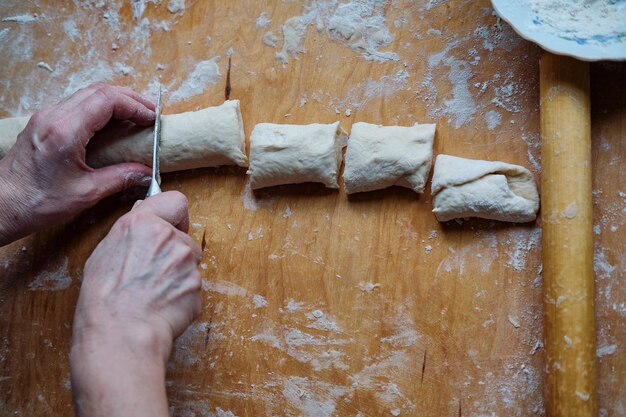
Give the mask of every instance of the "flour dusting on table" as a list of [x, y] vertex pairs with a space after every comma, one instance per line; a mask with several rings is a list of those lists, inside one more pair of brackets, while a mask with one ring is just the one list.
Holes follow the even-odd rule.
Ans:
[[71, 285], [72, 279], [69, 274], [68, 269], [68, 258], [65, 256], [61, 264], [56, 270], [50, 271], [44, 271], [38, 274], [28, 285], [28, 289], [31, 291], [58, 291], [67, 289]]
[[330, 38], [345, 45], [350, 49], [361, 54], [364, 59], [381, 63], [399, 60], [397, 53], [389, 51], [380, 50], [393, 42], [394, 37], [386, 26], [386, 20], [382, 10], [388, 2], [381, 0], [353, 0], [342, 4], [336, 0], [316, 1], [307, 6], [305, 14], [288, 19], [283, 25], [283, 50], [275, 55], [279, 63], [285, 64], [289, 63], [289, 57], [296, 57], [296, 54], [305, 52], [302, 45], [309, 26], [314, 25], [318, 33], [324, 34]]

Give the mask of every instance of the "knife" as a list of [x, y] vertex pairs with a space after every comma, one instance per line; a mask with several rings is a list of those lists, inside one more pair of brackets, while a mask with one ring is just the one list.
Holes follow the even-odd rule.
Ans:
[[161, 119], [162, 103], [162, 92], [160, 84], [159, 87], [158, 96], [157, 100], [156, 111], [155, 125], [153, 137], [152, 173], [151, 182], [146, 197], [150, 197], [161, 193], [160, 182], [161, 182], [160, 173], [160, 162], [159, 158], [160, 154]]

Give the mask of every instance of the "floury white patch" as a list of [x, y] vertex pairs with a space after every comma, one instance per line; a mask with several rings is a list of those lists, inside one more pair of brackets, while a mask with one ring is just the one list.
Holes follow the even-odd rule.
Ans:
[[380, 50], [390, 45], [394, 41], [394, 37], [386, 26], [386, 19], [383, 13], [387, 2], [379, 0], [353, 0], [342, 4], [336, 0], [328, 0], [326, 1], [317, 1], [306, 7], [306, 11], [303, 15], [291, 17], [282, 25], [283, 39], [282, 51], [276, 53], [276, 61], [286, 66], [290, 58], [296, 58], [298, 53], [304, 53], [303, 43], [308, 31], [309, 26], [314, 26], [318, 33], [326, 34], [330, 39], [343, 44], [353, 51], [359, 53], [365, 60], [383, 63], [392, 61], [396, 62], [400, 59], [395, 52]]

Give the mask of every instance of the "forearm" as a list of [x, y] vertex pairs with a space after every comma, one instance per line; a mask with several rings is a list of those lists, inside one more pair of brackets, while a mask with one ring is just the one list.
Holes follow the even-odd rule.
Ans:
[[94, 335], [92, 331], [75, 334], [71, 354], [71, 369], [72, 387], [77, 417], [107, 417], [111, 416], [122, 417], [165, 417], [169, 416], [165, 385], [165, 353], [161, 351], [155, 337], [148, 331], [139, 330], [133, 333], [122, 331]]

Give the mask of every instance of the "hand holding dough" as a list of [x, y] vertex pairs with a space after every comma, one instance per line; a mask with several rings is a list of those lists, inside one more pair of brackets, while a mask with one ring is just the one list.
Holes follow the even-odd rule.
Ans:
[[[227, 101], [219, 106], [206, 108], [198, 111], [162, 116], [161, 147], [161, 172], [170, 172], [205, 167], [212, 167], [224, 165], [232, 165], [247, 166], [245, 150], [245, 138], [242, 119], [238, 100]], [[143, 127], [127, 122], [118, 122], [109, 125], [95, 135], [87, 147], [87, 164], [94, 168], [98, 168], [123, 162], [140, 162], [151, 166], [153, 127]], [[30, 117], [23, 117], [0, 120], [0, 159], [4, 156], [16, 141], [17, 135], [24, 129]]]
[[292, 184], [308, 182], [321, 182], [329, 188], [338, 188], [337, 179], [341, 162], [341, 146], [338, 139], [339, 122], [331, 124], [285, 125], [263, 123], [256, 125], [251, 135], [250, 142], [250, 166], [248, 172], [252, 189], [256, 189], [285, 184]]
[[441, 223], [455, 218], [476, 217], [495, 220], [521, 223], [535, 221], [539, 207], [539, 197], [535, 181], [531, 172], [520, 166], [505, 163], [466, 159], [447, 155], [439, 155], [436, 160], [432, 184], [432, 193], [434, 200], [433, 212]]
[[416, 193], [423, 193], [432, 162], [435, 128], [434, 124], [415, 125], [411, 127], [391, 126], [382, 126], [359, 122], [353, 125], [346, 153], [344, 177], [344, 186], [347, 194], [371, 191], [396, 185], [413, 189]]

